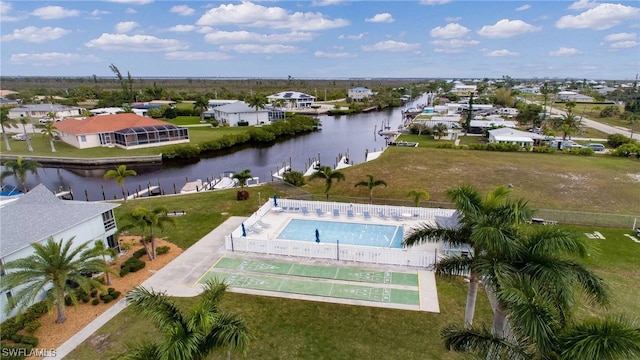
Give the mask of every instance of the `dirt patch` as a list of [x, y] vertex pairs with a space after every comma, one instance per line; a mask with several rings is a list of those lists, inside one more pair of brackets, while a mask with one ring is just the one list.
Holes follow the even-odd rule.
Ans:
[[[38, 320], [42, 325], [35, 334], [40, 340], [37, 348], [46, 349], [56, 349], [83, 328], [124, 297], [127, 292], [139, 285], [164, 266], [180, 255], [184, 251], [172, 243], [161, 239], [156, 239], [157, 246], [170, 246], [170, 252], [157, 256], [156, 260], [150, 262], [146, 254], [140, 259], [147, 264], [144, 268], [137, 272], [128, 274], [123, 277], [118, 276], [120, 265], [129, 258], [137, 250], [142, 248], [138, 236], [120, 236], [121, 243], [126, 242], [133, 244], [124, 256], [120, 256], [110, 267], [117, 273], [110, 275], [112, 284], [104, 288], [111, 287], [122, 293], [119, 299], [106, 304], [101, 301], [98, 305], [94, 306], [89, 303], [80, 303], [75, 306], [66, 307], [67, 321], [62, 324], [55, 324], [56, 314], [55, 309]], [[98, 337], [92, 336], [90, 341], [98, 349], [108, 343], [108, 337]]]

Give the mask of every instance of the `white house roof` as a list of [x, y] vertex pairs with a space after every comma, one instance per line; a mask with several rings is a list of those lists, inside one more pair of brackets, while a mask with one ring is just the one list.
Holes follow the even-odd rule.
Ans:
[[524, 142], [533, 143], [534, 140], [530, 137], [518, 136], [513, 136], [506, 135], [502, 136], [494, 136], [493, 138], [498, 141], [507, 141], [520, 142]]
[[526, 132], [514, 129], [508, 128], [499, 128], [497, 129], [489, 130], [489, 134], [498, 140], [498, 137], [520, 138], [524, 138], [540, 140], [546, 140], [547, 138], [546, 136], [538, 134], [531, 132]]
[[55, 112], [72, 110], [73, 108], [63, 105], [47, 103], [48, 104], [28, 104], [18, 107], [11, 109], [14, 111], [22, 111], [43, 112]]
[[[219, 106], [214, 108], [213, 111], [218, 111], [228, 113], [241, 113], [256, 112], [255, 108], [249, 106], [246, 102], [242, 101], [238, 101], [233, 103]], [[268, 112], [268, 110], [261, 109], [257, 112]]]
[[269, 99], [300, 100], [309, 100], [314, 99], [316, 98], [312, 96], [305, 93], [298, 92], [294, 91], [284, 91], [286, 92], [282, 92], [268, 96], [267, 98]]
[[75, 226], [119, 206], [118, 204], [99, 202], [91, 202], [64, 200], [58, 198], [42, 184], [40, 184], [27, 193], [22, 195], [14, 201], [0, 203], [0, 235], [1, 240], [0, 257], [4, 257], [30, 245]]
[[511, 121], [488, 120], [487, 120], [471, 120], [470, 122], [470, 126], [473, 127], [487, 128], [492, 127], [499, 127], [499, 126], [512, 128], [516, 127], [516, 123]]

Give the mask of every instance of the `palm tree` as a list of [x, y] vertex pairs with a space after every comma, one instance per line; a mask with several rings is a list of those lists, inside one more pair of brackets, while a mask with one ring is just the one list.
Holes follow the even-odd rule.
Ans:
[[127, 169], [126, 165], [119, 165], [115, 170], [111, 170], [107, 171], [104, 175], [104, 179], [107, 180], [111, 179], [115, 179], [116, 183], [121, 187], [123, 196], [125, 203], [127, 200], [127, 196], [124, 184], [126, 178], [130, 176], [136, 176], [137, 172], [131, 169]]
[[531, 216], [531, 211], [526, 203], [521, 201], [508, 201], [509, 190], [503, 186], [498, 187], [491, 192], [483, 199], [477, 190], [467, 184], [459, 187], [447, 190], [446, 194], [456, 205], [458, 221], [457, 225], [425, 225], [421, 228], [414, 229], [404, 240], [404, 245], [411, 246], [422, 244], [426, 242], [436, 242], [447, 243], [453, 246], [469, 249], [469, 253], [446, 258], [437, 263], [435, 267], [436, 274], [454, 276], [468, 272], [469, 284], [465, 314], [465, 327], [471, 327], [473, 320], [480, 276], [474, 264], [487, 252], [491, 253], [510, 252], [509, 235], [509, 226], [513, 224], [522, 223]]
[[26, 118], [20, 118], [19, 122], [21, 123], [23, 127], [23, 131], [25, 136], [25, 140], [27, 145], [28, 151], [32, 152], [34, 151], [31, 145], [30, 138], [27, 132], [26, 128], [26, 124], [30, 123], [28, 122], [30, 121]]
[[374, 179], [374, 175], [367, 174], [368, 180], [357, 182], [354, 187], [364, 186], [368, 188], [369, 189], [370, 197], [370, 204], [372, 204], [372, 199], [373, 189], [376, 187], [383, 185], [387, 188], [387, 184], [384, 180], [378, 179]]
[[241, 187], [242, 190], [246, 184], [247, 180], [252, 179], [251, 170], [249, 169], [242, 170], [244, 171], [233, 173], [232, 178], [237, 180]]
[[[77, 283], [82, 290], [89, 292], [92, 287], [100, 288], [103, 286], [96, 280], [80, 274], [84, 272], [99, 272], [107, 270], [106, 263], [101, 259], [95, 256], [94, 250], [89, 247], [91, 242], [84, 243], [76, 247], [73, 243], [73, 237], [67, 241], [61, 239], [57, 243], [51, 236], [44, 244], [38, 243], [32, 243], [33, 254], [27, 257], [15, 260], [4, 264], [4, 269], [13, 271], [9, 271], [4, 275], [1, 288], [3, 293], [15, 288], [20, 288], [7, 304], [7, 312], [17, 307], [21, 310], [35, 301], [45, 291], [49, 304], [55, 304], [57, 311], [56, 323], [62, 323], [66, 321], [65, 306], [65, 295], [69, 296], [72, 301], [76, 301], [75, 291], [65, 292], [68, 283]], [[51, 291], [46, 291], [51, 287]]]
[[407, 197], [412, 198], [414, 203], [414, 207], [418, 207], [421, 199], [428, 201], [430, 197], [430, 196], [427, 191], [423, 190], [416, 189], [412, 189], [407, 192]]
[[16, 119], [12, 119], [8, 117], [8, 109], [3, 106], [0, 110], [0, 126], [2, 130], [2, 134], [5, 144], [7, 151], [11, 151], [10, 143], [9, 142], [7, 132], [7, 128], [17, 128]]
[[43, 124], [40, 131], [43, 135], [44, 136], [48, 137], [50, 143], [51, 149], [52, 152], [56, 152], [54, 141], [55, 136], [59, 135], [60, 133], [58, 129], [55, 126], [54, 122], [48, 122], [44, 124]]
[[22, 156], [20, 156], [15, 160], [7, 160], [4, 164], [4, 166], [7, 170], [2, 171], [0, 175], [0, 179], [3, 179], [7, 176], [12, 175], [16, 177], [20, 183], [22, 187], [23, 192], [26, 193], [27, 191], [26, 180], [27, 172], [34, 174], [36, 174], [38, 168], [43, 167], [39, 162], [31, 160], [23, 160]]
[[126, 298], [134, 310], [147, 318], [158, 328], [160, 336], [158, 342], [147, 342], [131, 348], [119, 358], [129, 360], [144, 360], [148, 359], [169, 360], [179, 359], [186, 360], [200, 360], [206, 358], [213, 350], [223, 348], [245, 352], [251, 337], [247, 326], [244, 320], [236, 314], [223, 310], [219, 305], [228, 287], [224, 283], [214, 280], [206, 283], [204, 292], [200, 295], [201, 300], [193, 306], [189, 312], [185, 314], [174, 304], [166, 294], [149, 291], [142, 287], [137, 287], [127, 294]]
[[256, 125], [259, 125], [259, 121], [258, 112], [260, 109], [264, 109], [266, 104], [267, 104], [267, 100], [265, 96], [257, 94], [248, 99], [248, 105], [251, 107], [256, 109]]
[[325, 191], [327, 202], [329, 199], [329, 192], [333, 184], [334, 179], [337, 181], [345, 180], [345, 177], [343, 173], [339, 171], [333, 170], [328, 166], [321, 166], [319, 170], [315, 172], [310, 176], [310, 180], [318, 178], [325, 179]]
[[581, 119], [574, 114], [570, 112], [568, 112], [561, 117], [556, 120], [553, 124], [553, 128], [559, 130], [563, 132], [563, 140], [566, 140], [567, 136], [571, 136], [571, 135], [576, 133], [580, 130], [581, 124]]
[[442, 123], [437, 123], [437, 124], [433, 126], [433, 135], [437, 137], [438, 141], [439, 140], [444, 136], [446, 135], [448, 130], [446, 125]]
[[208, 102], [202, 95], [195, 100], [193, 107], [193, 109], [199, 112], [200, 116], [200, 121], [204, 123], [204, 112], [208, 110]]
[[150, 210], [144, 207], [137, 207], [130, 213], [128, 217], [131, 221], [131, 224], [123, 226], [123, 230], [134, 226], [140, 228], [143, 232], [148, 229], [149, 231], [149, 240], [151, 244], [151, 250], [147, 246], [147, 241], [143, 238], [142, 242], [145, 249], [150, 260], [154, 260], [156, 257], [156, 247], [154, 231], [155, 228], [163, 230], [166, 223], [171, 224], [175, 226], [176, 222], [175, 218], [167, 216], [168, 208], [163, 206], [160, 206]]
[[[112, 260], [116, 258], [117, 254], [116, 249], [107, 247], [104, 242], [105, 241], [99, 240], [94, 241], [94, 249], [93, 247], [94, 254], [97, 258], [98, 256], [102, 257], [106, 267], [108, 267], [107, 257]], [[111, 271], [105, 271], [106, 283], [108, 286], [112, 284], [110, 276]]]

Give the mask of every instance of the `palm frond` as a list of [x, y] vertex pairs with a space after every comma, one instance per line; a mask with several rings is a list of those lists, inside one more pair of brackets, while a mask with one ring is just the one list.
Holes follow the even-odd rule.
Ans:
[[561, 355], [563, 359], [597, 359], [602, 360], [633, 359], [640, 359], [640, 325], [637, 320], [632, 319], [622, 316], [613, 316], [603, 319], [592, 318], [571, 327], [560, 337], [560, 341]]
[[505, 339], [494, 336], [489, 329], [484, 326], [481, 328], [474, 327], [466, 328], [456, 325], [450, 325], [441, 330], [441, 337], [447, 350], [474, 354], [486, 359], [527, 359], [531, 358], [519, 348]]
[[185, 322], [179, 310], [167, 297], [164, 293], [159, 293], [147, 290], [143, 287], [139, 286], [129, 292], [126, 296], [127, 302], [132, 305], [133, 309], [137, 312], [142, 314], [149, 318], [162, 331], [175, 327], [186, 327]]

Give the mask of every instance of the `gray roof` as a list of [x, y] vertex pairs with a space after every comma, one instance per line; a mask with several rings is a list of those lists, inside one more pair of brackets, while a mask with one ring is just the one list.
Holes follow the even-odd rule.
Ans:
[[4, 257], [60, 232], [66, 230], [119, 206], [118, 204], [99, 202], [90, 202], [63, 200], [58, 198], [42, 184], [40, 184], [25, 194], [12, 201], [0, 204], [0, 257]]
[[515, 129], [507, 128], [499, 128], [497, 129], [489, 130], [489, 133], [495, 136], [506, 136], [527, 137], [533, 139], [542, 140], [546, 140], [548, 136], [537, 134], [532, 132], [528, 132], [520, 131]]
[[13, 108], [14, 111], [37, 111], [41, 112], [48, 111], [63, 111], [72, 110], [73, 108], [63, 105], [46, 103], [44, 104], [29, 104], [23, 105], [19, 107]]
[[[238, 101], [236, 102], [219, 106], [212, 109], [215, 111], [219, 111], [229, 113], [238, 113], [255, 112], [255, 108], [250, 107], [246, 102], [242, 101]], [[259, 112], [264, 112], [268, 110], [259, 110]]]

